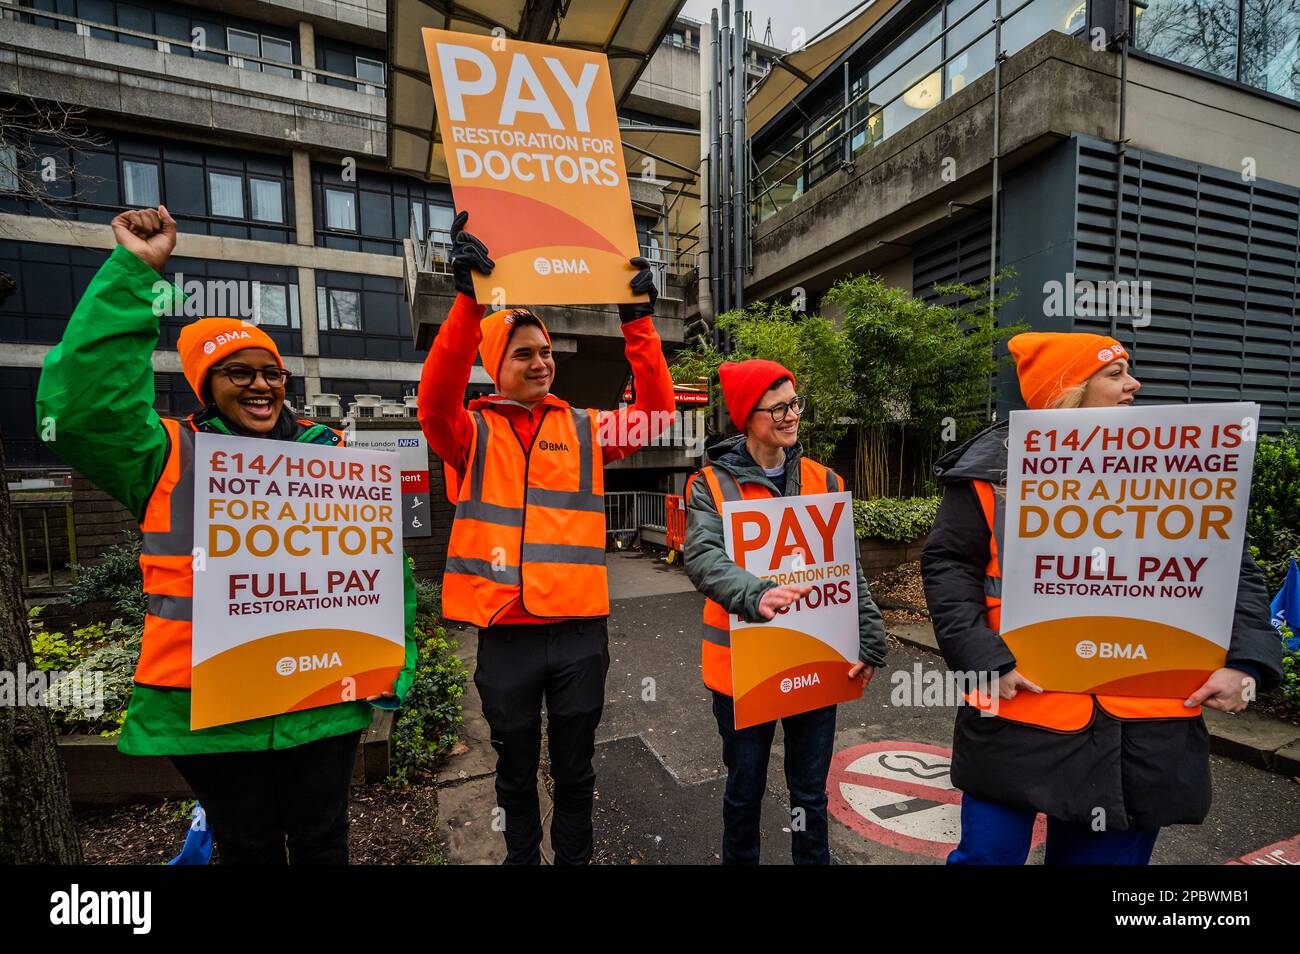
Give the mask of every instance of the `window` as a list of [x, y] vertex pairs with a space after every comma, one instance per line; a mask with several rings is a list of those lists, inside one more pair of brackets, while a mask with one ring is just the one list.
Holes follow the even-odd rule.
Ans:
[[286, 286], [278, 284], [259, 282], [258, 325], [291, 328], [300, 328], [297, 289], [297, 285]]
[[153, 208], [160, 204], [158, 167], [156, 163], [133, 160], [123, 160], [122, 168], [123, 201], [129, 206]]
[[16, 146], [11, 145], [0, 145], [0, 191], [18, 191], [19, 183]]
[[325, 327], [331, 331], [361, 331], [360, 293], [349, 290], [318, 288], [318, 314], [325, 317]]
[[326, 224], [329, 229], [356, 231], [357, 226], [355, 193], [336, 189], [325, 189], [326, 205]]
[[365, 82], [357, 86], [358, 90], [371, 95], [382, 94], [382, 90], [370, 84], [374, 83], [383, 84], [385, 70], [383, 62], [363, 57], [356, 56], [356, 76]]
[[227, 32], [227, 48], [232, 53], [278, 61], [289, 65], [285, 67], [245, 60], [237, 56], [230, 58], [231, 65], [291, 78], [295, 75], [291, 65], [294, 63], [292, 42], [278, 37], [268, 36], [249, 31], [228, 27]]
[[[256, 57], [260, 55], [259, 35], [253, 33], [233, 28], [227, 28], [227, 49], [233, 53], [240, 53]], [[230, 65], [259, 71], [261, 65], [256, 62], [248, 62], [239, 57], [231, 57]]]
[[[293, 49], [290, 41], [268, 36], [261, 36], [262, 57], [266, 59], [274, 60], [288, 64], [293, 64]], [[263, 71], [275, 75], [293, 78], [294, 72], [291, 68], [262, 64]]]
[[283, 223], [282, 183], [279, 181], [249, 177], [250, 206], [251, 217], [259, 222]]
[[1199, 69], [1229, 78], [1237, 76], [1237, 52], [1239, 28], [1237, 0], [1151, 0], [1148, 8], [1140, 13], [1135, 22], [1135, 48]]
[[236, 218], [244, 218], [243, 179], [241, 175], [213, 172], [208, 172], [209, 190], [209, 201], [212, 215]]

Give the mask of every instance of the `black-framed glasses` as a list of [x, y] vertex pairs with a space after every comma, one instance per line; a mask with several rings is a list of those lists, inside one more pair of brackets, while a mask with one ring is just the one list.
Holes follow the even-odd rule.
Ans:
[[765, 411], [771, 414], [774, 423], [783, 423], [789, 411], [793, 411], [797, 417], [801, 416], [807, 405], [805, 396], [797, 395], [788, 402], [784, 402], [767, 407], [755, 407], [754, 411]]
[[235, 386], [244, 387], [252, 385], [256, 378], [260, 374], [268, 387], [275, 388], [283, 387], [291, 375], [287, 369], [272, 366], [259, 369], [240, 364], [232, 364], [215, 368], [214, 371], [224, 374]]

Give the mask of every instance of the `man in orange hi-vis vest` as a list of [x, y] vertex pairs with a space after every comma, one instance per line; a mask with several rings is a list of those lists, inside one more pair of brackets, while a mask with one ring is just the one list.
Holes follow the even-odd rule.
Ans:
[[[458, 296], [426, 359], [419, 388], [418, 411], [423, 430], [448, 471], [449, 495], [457, 504], [443, 585], [443, 615], [480, 629], [475, 680], [498, 755], [496, 782], [497, 805], [503, 810], [508, 864], [538, 864], [542, 832], [537, 791], [543, 699], [548, 713], [547, 739], [555, 793], [551, 837], [556, 864], [586, 864], [591, 856], [594, 736], [602, 713], [608, 654], [603, 467], [651, 441], [669, 420], [674, 404], [672, 384], [652, 318], [656, 293], [647, 261], [636, 258], [632, 290], [650, 296], [647, 302], [618, 306], [638, 403], [613, 413], [575, 408], [550, 393], [556, 371], [549, 335], [541, 319], [526, 309], [509, 309], [486, 315], [473, 296], [472, 270], [489, 275], [494, 265], [484, 244], [464, 230], [469, 213], [461, 212], [453, 222], [451, 259]], [[462, 404], [476, 352], [499, 393]]]
[[[967, 674], [996, 674], [997, 698], [972, 693], [957, 711], [952, 762], [952, 782], [962, 791], [961, 842], [948, 857], [949, 864], [1023, 864], [1029, 852], [1036, 813], [1047, 814], [1046, 864], [1147, 864], [1162, 825], [1202, 822], [1208, 811], [1211, 793], [1207, 728], [1201, 716], [1201, 705], [1233, 713], [1246, 708], [1249, 686], [1267, 687], [1281, 678], [1281, 645], [1270, 625], [1268, 600], [1259, 568], [1244, 549], [1227, 663], [1186, 700], [1045, 691], [1020, 674], [1015, 657], [1000, 636], [1003, 538], [1008, 425], [1003, 421], [984, 430], [936, 462], [935, 471], [944, 489], [940, 510], [921, 557], [926, 597], [941, 652], [951, 669]], [[1124, 408], [1132, 405], [1141, 386], [1131, 371], [1128, 351], [1112, 337], [1080, 333], [1024, 333], [1009, 340], [1022, 395], [1028, 408]]]

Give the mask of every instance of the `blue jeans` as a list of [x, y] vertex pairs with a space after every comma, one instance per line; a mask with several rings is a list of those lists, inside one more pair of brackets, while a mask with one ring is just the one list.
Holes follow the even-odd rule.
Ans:
[[[1000, 803], [981, 800], [963, 793], [961, 808], [961, 842], [946, 858], [949, 865], [1023, 865], [1029, 853], [1036, 814], [1033, 810], [1014, 808]], [[1045, 865], [1149, 865], [1149, 861], [1160, 830], [1093, 831], [1089, 825], [1048, 817]]]
[[[791, 803], [791, 847], [794, 864], [829, 864], [827, 777], [832, 756], [837, 707], [831, 706], [781, 719], [785, 743], [785, 775]], [[724, 864], [755, 864], [759, 862], [761, 805], [766, 788], [769, 757], [776, 726], [775, 721], [736, 730], [732, 698], [713, 692], [713, 710], [723, 744], [723, 758], [728, 771], [723, 807], [723, 841], [722, 860]]]

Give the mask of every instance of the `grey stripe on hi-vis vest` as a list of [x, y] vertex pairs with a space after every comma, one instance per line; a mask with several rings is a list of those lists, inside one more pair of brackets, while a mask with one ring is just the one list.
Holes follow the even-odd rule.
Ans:
[[724, 501], [737, 501], [744, 498], [738, 484], [732, 475], [721, 468], [714, 466], [713, 471], [722, 492]]
[[148, 594], [147, 607], [148, 614], [167, 620], [189, 622], [193, 620], [193, 602], [191, 597], [156, 594]]
[[481, 500], [484, 479], [489, 428], [482, 412], [476, 411], [472, 413], [476, 428], [475, 453], [471, 470], [470, 499], [476, 501]]
[[586, 565], [606, 565], [606, 555], [603, 547], [593, 547], [577, 545], [525, 543], [522, 548], [522, 558], [525, 563], [541, 562], [548, 563]]
[[484, 503], [476, 499], [458, 501], [455, 511], [455, 519], [468, 519], [510, 527], [521, 527], [523, 523], [523, 509]]
[[[590, 493], [593, 485], [593, 460], [590, 415], [586, 410], [571, 408], [571, 413], [577, 434], [580, 458], [580, 468], [579, 493]], [[599, 507], [603, 512], [603, 501]]]
[[1005, 537], [1004, 531], [1005, 511], [1005, 492], [998, 494], [998, 489], [995, 485], [993, 489], [994, 505], [994, 532], [997, 545], [1000, 566], [1002, 557], [1003, 545]]
[[1002, 593], [1002, 577], [985, 576], [984, 581], [984, 591], [986, 596], [1001, 599]]
[[730, 647], [730, 636], [729, 631], [707, 624], [703, 624], [704, 640], [711, 643], [725, 647]]
[[828, 492], [840, 492], [842, 488], [838, 475], [834, 472], [828, 469], [826, 473]]
[[521, 583], [520, 567], [516, 566], [494, 564], [490, 561], [473, 558], [449, 557], [446, 562], [445, 573], [462, 574], [480, 577], [502, 585], [517, 586]]
[[603, 513], [604, 503], [600, 496], [589, 491], [580, 491], [576, 492], [551, 490], [529, 487], [526, 492], [527, 503], [534, 506]]
[[190, 556], [194, 545], [193, 533], [194, 481], [193, 455], [194, 451], [194, 433], [183, 421], [178, 429], [178, 444], [180, 473], [169, 497], [170, 528], [167, 532], [156, 531], [142, 532], [142, 553], [152, 556]]

